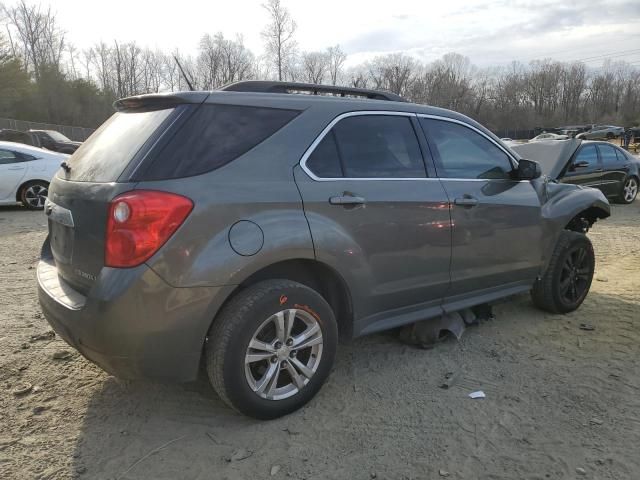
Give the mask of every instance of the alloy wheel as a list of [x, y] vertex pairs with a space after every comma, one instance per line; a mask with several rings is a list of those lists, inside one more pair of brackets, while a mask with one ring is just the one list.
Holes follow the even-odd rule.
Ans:
[[638, 181], [634, 178], [629, 178], [623, 188], [624, 201], [631, 203], [634, 200], [638, 192]]
[[297, 394], [310, 380], [316, 372], [321, 360], [323, 347], [323, 337], [320, 325], [312, 314], [304, 310], [294, 308], [280, 311], [266, 319], [258, 328], [249, 343], [245, 356], [245, 375], [250, 388], [260, 397], [269, 400], [281, 400]]
[[24, 198], [26, 202], [31, 208], [38, 209], [43, 208], [48, 194], [48, 188], [39, 184], [29, 185], [25, 191]]
[[591, 270], [591, 266], [589, 262], [589, 257], [586, 246], [581, 245], [571, 249], [568, 253], [562, 266], [559, 285], [560, 290], [560, 294], [564, 302], [569, 303], [575, 303], [585, 294], [590, 284]]

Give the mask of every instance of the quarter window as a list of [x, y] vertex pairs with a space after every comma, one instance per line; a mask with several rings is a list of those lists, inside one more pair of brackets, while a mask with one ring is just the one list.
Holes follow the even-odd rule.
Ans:
[[427, 133], [430, 143], [437, 152], [435, 159], [438, 176], [445, 178], [481, 179], [508, 179], [513, 169], [511, 162], [507, 154], [486, 138], [469, 128], [453, 122], [424, 118], [420, 118], [420, 122]]
[[309, 157], [306, 163], [307, 168], [311, 170], [316, 176], [323, 178], [339, 178], [343, 176], [343, 172], [335, 138], [335, 134], [332, 129], [320, 142]]
[[0, 149], [0, 164], [7, 164], [16, 163], [22, 161], [15, 152], [7, 150], [2, 149], [1, 151]]
[[308, 159], [306, 165], [316, 176], [328, 178], [344, 177], [349, 178], [425, 178], [426, 174], [423, 158], [417, 138], [410, 119], [405, 116], [381, 115], [357, 115], [340, 120], [318, 145]]
[[234, 105], [204, 104], [200, 107], [179, 130], [158, 156], [144, 176], [144, 180], [159, 180], [192, 176], [202, 174], [224, 166], [249, 151], [281, 129], [298, 115], [301, 111], [293, 110]]

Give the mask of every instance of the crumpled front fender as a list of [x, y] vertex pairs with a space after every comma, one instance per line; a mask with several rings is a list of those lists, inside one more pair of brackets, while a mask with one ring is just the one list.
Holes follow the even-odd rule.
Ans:
[[574, 218], [584, 212], [586, 217], [595, 220], [610, 217], [610, 204], [602, 192], [594, 188], [566, 184], [547, 182], [543, 194], [543, 202], [541, 210], [544, 232], [543, 238], [545, 242], [543, 250], [544, 254], [543, 263], [545, 269], [560, 234]]

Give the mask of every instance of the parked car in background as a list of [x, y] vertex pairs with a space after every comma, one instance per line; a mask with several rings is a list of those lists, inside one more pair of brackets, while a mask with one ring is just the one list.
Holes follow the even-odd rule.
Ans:
[[20, 202], [29, 209], [43, 209], [48, 193], [49, 183], [62, 162], [67, 159], [68, 155], [18, 143], [0, 141], [0, 204], [5, 205]]
[[556, 133], [563, 135], [567, 135], [570, 139], [574, 137], [578, 134], [590, 130], [592, 126], [590, 125], [569, 125], [560, 127]]
[[562, 135], [553, 133], [545, 132], [531, 139], [530, 142], [535, 142], [545, 140], [564, 140], [570, 138], [566, 135]]
[[566, 141], [550, 142], [537, 142], [510, 147], [525, 158], [537, 161], [542, 167], [543, 173], [547, 175], [552, 179], [564, 183], [568, 183], [596, 188], [602, 191], [607, 197], [626, 204], [633, 202], [637, 196], [640, 179], [640, 159], [621, 148], [604, 141], [586, 141], [579, 139], [571, 139]]
[[42, 147], [54, 151], [62, 153], [71, 154], [75, 152], [82, 143], [71, 140], [61, 133], [54, 130], [29, 130], [29, 133], [37, 137]]
[[11, 129], [0, 129], [0, 141], [12, 142], [17, 143], [39, 147], [41, 146], [38, 136], [29, 132], [25, 132], [17, 130]]
[[125, 378], [150, 377], [182, 381], [194, 380], [205, 364], [209, 380], [224, 402], [242, 413], [263, 419], [279, 417], [300, 408], [317, 393], [332, 369], [339, 336], [348, 339], [433, 318], [531, 290], [534, 304], [548, 311], [562, 314], [577, 309], [588, 294], [594, 271], [594, 249], [585, 233], [596, 220], [610, 216], [610, 205], [600, 191], [544, 181], [537, 163], [520, 158], [482, 125], [456, 112], [410, 103], [393, 93], [309, 84], [246, 81], [231, 84], [218, 91], [147, 95], [116, 101], [116, 112], [69, 160], [52, 181], [46, 207], [49, 229], [37, 271], [40, 305], [48, 321], [60, 336], [105, 370]]
[[583, 132], [576, 135], [576, 138], [592, 140], [601, 139], [612, 139], [621, 136], [624, 132], [624, 127], [613, 126], [607, 125], [594, 125], [589, 131]]
[[513, 140], [513, 139], [508, 137], [507, 137], [500, 138], [501, 141], [506, 142], [512, 142]]

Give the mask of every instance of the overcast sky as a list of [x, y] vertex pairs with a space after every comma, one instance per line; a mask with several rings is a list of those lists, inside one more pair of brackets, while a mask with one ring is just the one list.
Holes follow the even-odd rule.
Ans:
[[[539, 0], [529, 1], [379, 0], [282, 0], [298, 24], [296, 36], [300, 48], [304, 50], [322, 49], [338, 43], [349, 56], [349, 65], [381, 54], [401, 51], [426, 61], [433, 60], [445, 53], [453, 51], [466, 55], [478, 66], [500, 65], [515, 60], [526, 62], [536, 58], [552, 57], [561, 60], [586, 60], [589, 65], [597, 68], [608, 55], [640, 65], [640, 0], [557, 1]], [[100, 40], [137, 41], [140, 45], [169, 50], [176, 48], [185, 53], [196, 53], [199, 38], [205, 33], [223, 32], [227, 36], [242, 35], [247, 46], [258, 55], [264, 50], [260, 34], [268, 20], [267, 13], [261, 6], [262, 0], [223, 0], [168, 2], [160, 0], [40, 0], [43, 6], [50, 4], [57, 13], [59, 22], [67, 32], [67, 38], [80, 48], [88, 47]]]

